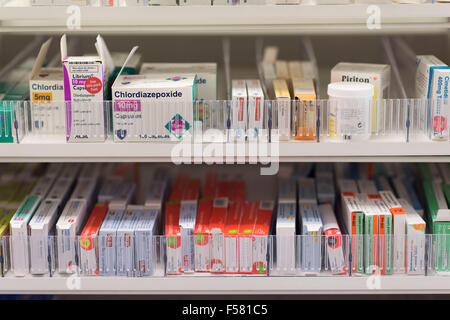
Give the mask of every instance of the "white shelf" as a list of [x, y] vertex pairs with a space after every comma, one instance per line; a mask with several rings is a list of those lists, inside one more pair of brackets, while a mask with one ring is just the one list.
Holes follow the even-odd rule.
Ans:
[[379, 282], [368, 277], [186, 277], [155, 278], [128, 278], [90, 277], [80, 278], [72, 277], [68, 278], [62, 277], [29, 277], [21, 278], [7, 277], [0, 280], [0, 294], [7, 294], [450, 294], [450, 277], [436, 276], [382, 276]]
[[59, 33], [63, 32], [115, 34], [222, 34], [282, 34], [365, 33], [413, 33], [448, 32], [450, 25], [450, 6], [446, 4], [377, 4], [380, 9], [381, 29], [368, 29], [366, 23], [370, 15], [367, 11], [369, 5], [337, 5], [245, 6], [220, 6], [132, 7], [114, 8], [82, 7], [80, 12], [81, 24], [80, 29], [70, 29], [67, 25], [68, 14], [65, 7], [46, 7], [2, 8], [0, 12], [0, 32], [9, 33], [13, 32], [24, 33]]
[[[450, 142], [434, 142], [428, 141], [407, 143], [394, 141], [376, 140], [353, 142], [301, 142], [297, 141], [279, 142], [279, 162], [302, 161], [325, 161], [329, 162], [350, 161], [373, 161], [412, 162], [450, 162]], [[91, 162], [172, 162], [172, 152], [177, 144], [171, 143], [118, 143], [107, 142], [103, 143], [54, 143], [50, 144], [40, 143], [0, 144], [0, 162], [72, 162], [76, 161]], [[203, 157], [204, 162], [209, 161], [217, 162], [225, 159], [216, 157]], [[248, 162], [248, 156], [244, 159]]]

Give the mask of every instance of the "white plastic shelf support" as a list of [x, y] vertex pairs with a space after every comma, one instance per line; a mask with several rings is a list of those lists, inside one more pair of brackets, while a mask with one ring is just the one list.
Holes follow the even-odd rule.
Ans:
[[425, 4], [379, 4], [380, 14], [380, 28], [367, 28], [367, 21], [372, 12], [368, 9], [368, 5], [341, 5], [311, 6], [306, 5], [290, 6], [229, 6], [129, 7], [112, 8], [92, 7], [80, 7], [79, 25], [67, 26], [68, 16], [74, 12], [67, 13], [67, 7], [52, 7], [0, 8], [0, 32], [9, 33], [59, 33], [63, 32], [82, 33], [123, 34], [234, 34], [298, 34], [373, 33], [384, 34], [404, 33], [417, 34], [443, 32], [448, 32], [450, 25], [448, 4], [429, 3]]

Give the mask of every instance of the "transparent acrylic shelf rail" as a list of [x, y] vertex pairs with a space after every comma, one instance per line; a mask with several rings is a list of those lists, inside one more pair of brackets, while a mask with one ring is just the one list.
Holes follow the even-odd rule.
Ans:
[[77, 274], [81, 276], [144, 277], [160, 277], [183, 276], [192, 277], [245, 276], [296, 277], [309, 276], [332, 277], [367, 276], [374, 274], [389, 275], [421, 276], [450, 275], [450, 235], [425, 235], [417, 237], [381, 236], [360, 235], [356, 236], [343, 235], [325, 236], [285, 236], [225, 235], [221, 234], [186, 236], [135, 236], [130, 233], [123, 236], [87, 237], [79, 236], [75, 238], [53, 236], [47, 237], [28, 237], [4, 236], [1, 240], [1, 275], [18, 277], [29, 276], [45, 276]]
[[[58, 137], [57, 141], [63, 143], [73, 136], [76, 143], [88, 140], [99, 142], [111, 139], [115, 142], [141, 142], [170, 141], [177, 142], [181, 140], [222, 142], [241, 141], [276, 141], [285, 140], [321, 142], [335, 140], [357, 141], [384, 138], [407, 142], [425, 138], [436, 141], [449, 141], [448, 121], [450, 108], [442, 108], [440, 100], [412, 99], [385, 99], [370, 103], [370, 108], [361, 111], [356, 104], [348, 103], [346, 107], [338, 107], [334, 100], [321, 100], [307, 101], [303, 100], [283, 101], [265, 100], [258, 110], [244, 109], [237, 102], [228, 100], [176, 103], [159, 102], [142, 103], [137, 107], [133, 105], [121, 105], [121, 112], [117, 112], [112, 102], [77, 104], [90, 112], [66, 114], [66, 102], [34, 103], [27, 101], [3, 101], [0, 105], [0, 142], [18, 143], [23, 142], [25, 137], [31, 136], [51, 141], [50, 137]], [[134, 120], [119, 125], [115, 122], [120, 117]], [[428, 110], [440, 110], [438, 115]], [[149, 112], [141, 113], [141, 110], [152, 110]], [[353, 117], [350, 122], [346, 116]]]

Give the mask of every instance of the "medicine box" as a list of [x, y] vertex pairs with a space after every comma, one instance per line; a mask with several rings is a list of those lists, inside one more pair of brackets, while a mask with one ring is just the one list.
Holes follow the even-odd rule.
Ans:
[[166, 74], [126, 75], [119, 75], [112, 86], [113, 100], [113, 119], [114, 141], [121, 142], [169, 141], [174, 138], [177, 142], [185, 136], [194, 134], [192, 129], [193, 123], [194, 105], [197, 99], [196, 74], [168, 73]]
[[348, 233], [351, 239], [351, 247], [352, 261], [351, 263], [352, 273], [364, 273], [364, 258], [363, 254], [364, 250], [364, 212], [363, 205], [360, 200], [356, 197], [356, 193], [350, 192], [341, 192], [342, 206], [342, 217]]
[[213, 209], [210, 221], [211, 239], [211, 263], [210, 272], [217, 273], [223, 273], [225, 270], [225, 260], [224, 237], [224, 233], [226, 220], [228, 215], [228, 211], [229, 203], [228, 197], [219, 197], [214, 199], [213, 205]]
[[247, 104], [248, 100], [247, 89], [245, 80], [232, 80], [232, 110], [231, 127], [233, 130], [234, 138], [237, 141], [245, 141], [247, 124]]
[[404, 209], [398, 200], [395, 196], [391, 191], [380, 191], [380, 195], [383, 201], [389, 209], [392, 215], [393, 225], [392, 224], [393, 244], [393, 268], [394, 272], [405, 273], [405, 254], [406, 256], [405, 247], [406, 238], [407, 220], [407, 216]]
[[264, 114], [264, 94], [259, 80], [246, 80], [247, 91], [248, 99], [248, 130], [247, 135], [249, 140], [254, 140], [259, 138], [262, 134]]
[[296, 131], [295, 140], [315, 140], [316, 138], [315, 131], [316, 133], [316, 103], [315, 105], [316, 94], [314, 84], [312, 79], [293, 79], [292, 82], [294, 99], [296, 100]]
[[254, 238], [253, 245], [253, 257], [252, 274], [267, 274], [268, 268], [268, 246], [269, 236], [271, 231], [273, 218], [274, 202], [272, 201], [260, 201], [259, 205], [253, 233]]
[[160, 209], [142, 207], [139, 218], [136, 226], [134, 235], [135, 239], [135, 261], [137, 276], [151, 276], [155, 274], [157, 263], [157, 242], [155, 238], [158, 228], [158, 218], [160, 214]]
[[87, 201], [83, 199], [70, 199], [67, 203], [63, 211], [56, 224], [58, 256], [58, 269], [59, 273], [74, 273], [76, 270], [76, 246], [77, 239], [76, 237], [80, 232], [87, 215]]
[[140, 213], [139, 213], [141, 208], [138, 206], [129, 205], [126, 209], [123, 217], [117, 230], [117, 252], [116, 250], [117, 275], [122, 276], [135, 276], [134, 250], [135, 252], [135, 240], [134, 233]]
[[315, 274], [320, 273], [321, 269], [322, 243], [322, 237], [323, 225], [320, 216], [317, 204], [313, 202], [309, 201], [300, 202], [299, 198], [299, 222], [301, 226], [301, 237], [298, 238], [297, 257], [297, 264], [301, 266], [302, 271], [307, 274]]
[[29, 271], [29, 256], [28, 233], [28, 224], [41, 202], [41, 197], [34, 195], [29, 195], [23, 201], [19, 208], [14, 215], [10, 222], [11, 244], [11, 263], [13, 272], [17, 276], [25, 276]]
[[196, 81], [198, 92], [198, 99], [201, 101], [205, 100], [208, 101], [213, 101], [217, 99], [217, 63], [143, 63], [140, 70], [140, 74], [160, 74], [173, 73], [194, 74], [198, 75]]
[[239, 238], [239, 273], [251, 273], [253, 268], [253, 239], [254, 239], [251, 235], [253, 234], [258, 211], [259, 205], [259, 201], [250, 201], [245, 205], [244, 212], [241, 219], [238, 232]]
[[225, 273], [239, 273], [239, 258], [240, 258], [238, 245], [239, 241], [238, 236], [240, 227], [241, 217], [243, 214], [244, 206], [244, 202], [240, 201], [233, 201], [230, 205], [229, 212], [226, 221], [224, 229], [225, 269]]
[[126, 206], [122, 205], [109, 205], [108, 211], [99, 230], [98, 237], [99, 272], [100, 275], [105, 276], [111, 276], [116, 274], [117, 244], [117, 232], [125, 212]]
[[195, 251], [195, 271], [200, 272], [204, 272], [209, 271], [211, 263], [210, 258], [210, 244], [211, 240], [210, 223], [214, 198], [216, 194], [218, 179], [218, 175], [214, 173], [207, 173], [206, 179], [203, 191], [203, 197], [199, 200], [198, 209], [196, 220], [196, 224], [194, 232], [195, 242], [194, 253]]
[[28, 227], [30, 236], [29, 238], [30, 248], [30, 274], [45, 274], [49, 272], [51, 266], [49, 265], [50, 255], [53, 252], [55, 231], [55, 224], [61, 209], [62, 204], [60, 200], [48, 199], [42, 201], [34, 216], [29, 223]]
[[405, 255], [406, 267], [406, 272], [409, 274], [424, 274], [425, 270], [425, 254], [426, 240], [425, 236], [426, 228], [426, 224], [422, 217], [418, 214], [407, 200], [403, 199], [398, 199], [400, 205], [404, 208], [406, 216], [406, 251]]
[[289, 140], [290, 138], [291, 111], [290, 104], [291, 98], [286, 80], [276, 79], [273, 82], [273, 83], [277, 112], [277, 125], [279, 140]]
[[296, 223], [297, 209], [296, 180], [284, 180], [279, 183], [280, 188], [276, 221], [276, 268], [279, 273], [284, 274], [295, 274], [296, 268], [296, 249]]
[[98, 239], [99, 231], [103, 222], [108, 211], [108, 206], [104, 204], [97, 204], [93, 209], [83, 229], [79, 238], [80, 246], [80, 266], [83, 274], [94, 276], [99, 275], [98, 260]]
[[344, 250], [344, 242], [332, 205], [328, 203], [326, 204], [322, 204], [318, 206], [319, 211], [321, 219], [323, 223], [323, 231], [325, 238], [325, 250], [324, 257], [328, 259], [329, 270], [331, 270], [332, 274], [336, 275], [347, 274], [347, 267]]
[[[66, 34], [61, 37], [61, 51], [64, 79], [64, 99], [66, 102], [66, 138], [68, 142], [101, 142], [105, 140], [106, 135], [104, 102], [104, 87], [105, 67], [101, 56], [88, 56], [72, 57], [67, 55], [67, 45]], [[101, 50], [101, 45], [97, 45], [99, 54], [102, 54]]]
[[434, 56], [430, 55], [420, 55], [416, 57], [416, 67], [417, 65], [415, 83], [416, 97], [423, 99], [431, 99], [428, 103], [427, 118], [427, 127], [430, 131], [430, 135], [433, 140], [448, 140], [449, 133], [448, 124], [448, 115], [450, 104], [448, 97], [448, 90], [450, 75], [450, 67]]
[[47, 53], [51, 43], [51, 38], [42, 45], [30, 75], [30, 91], [31, 125], [33, 130], [47, 134], [64, 135], [66, 128], [66, 108], [65, 104], [63, 71], [62, 68], [43, 68]]

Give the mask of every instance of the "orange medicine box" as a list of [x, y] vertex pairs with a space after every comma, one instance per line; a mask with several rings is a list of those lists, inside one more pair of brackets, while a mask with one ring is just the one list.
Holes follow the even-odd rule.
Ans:
[[251, 201], [246, 204], [239, 228], [239, 272], [242, 273], [252, 273], [253, 257], [253, 249], [252, 242], [253, 244], [252, 236], [254, 229], [259, 205], [259, 201]]
[[237, 237], [239, 229], [242, 214], [244, 207], [244, 201], [235, 201], [231, 203], [224, 230], [225, 252], [225, 273], [237, 273], [239, 270], [239, 266], [238, 237]]
[[182, 264], [181, 241], [181, 236], [179, 223], [180, 205], [183, 195], [184, 189], [186, 188], [188, 181], [188, 177], [185, 175], [178, 175], [175, 180], [172, 191], [169, 197], [169, 200], [166, 204], [165, 211], [165, 231], [167, 244], [166, 247], [166, 255], [167, 259], [166, 268], [167, 275], [177, 275], [182, 273]]
[[268, 238], [271, 228], [274, 204], [274, 201], [261, 201], [258, 210], [254, 229], [253, 233], [254, 237], [253, 242], [253, 254], [252, 273], [257, 274], [267, 274], [268, 261], [267, 256]]
[[210, 228], [210, 221], [213, 207], [213, 203], [216, 193], [218, 181], [218, 175], [215, 173], [209, 173], [206, 178], [203, 194], [202, 198], [199, 201], [194, 234], [195, 239], [194, 250], [195, 257], [194, 262], [196, 272], [205, 272], [210, 270], [210, 239], [211, 235]]
[[98, 275], [98, 259], [97, 236], [103, 221], [108, 211], [108, 205], [104, 204], [97, 204], [92, 211], [85, 225], [80, 237], [80, 260], [81, 268], [83, 273], [89, 275]]
[[297, 131], [295, 136], [295, 140], [316, 140], [315, 130], [316, 132], [316, 112], [315, 103], [316, 95], [313, 80], [311, 79], [292, 79], [293, 89], [293, 94], [296, 101], [296, 127]]

